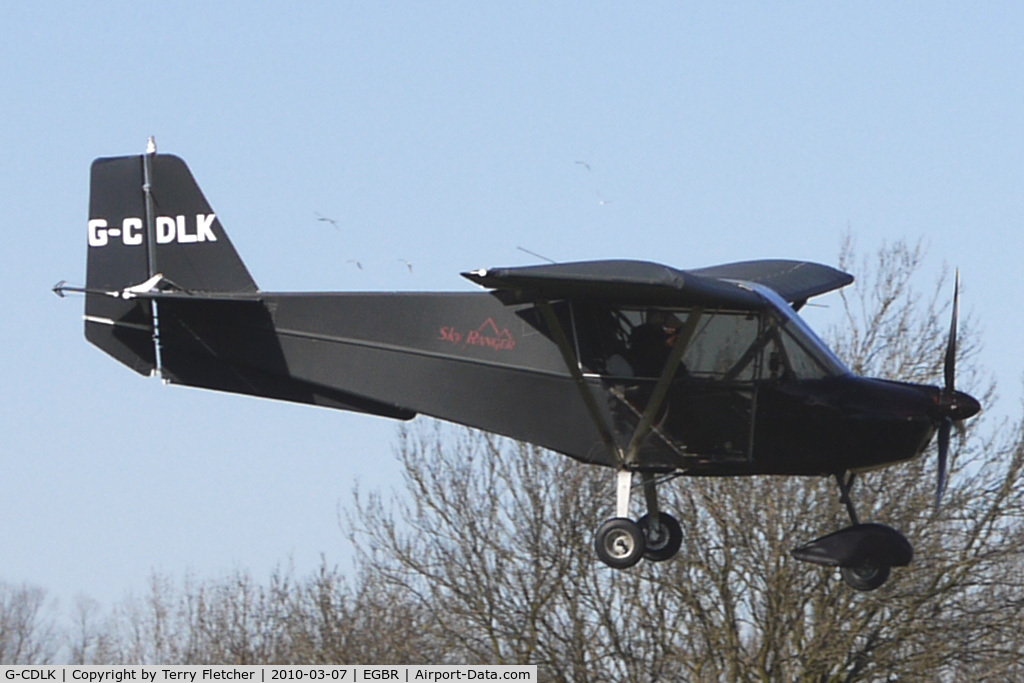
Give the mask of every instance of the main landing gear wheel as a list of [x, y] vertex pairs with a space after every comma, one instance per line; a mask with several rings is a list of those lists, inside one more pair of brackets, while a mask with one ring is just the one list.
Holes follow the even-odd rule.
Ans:
[[845, 583], [856, 590], [863, 591], [872, 591], [884, 584], [890, 575], [890, 566], [878, 565], [867, 561], [859, 565], [841, 567], [841, 575]]
[[679, 551], [682, 543], [682, 531], [679, 523], [673, 516], [660, 511], [657, 516], [657, 525], [652, 525], [650, 515], [644, 515], [637, 522], [645, 537], [645, 550], [642, 556], [648, 560], [658, 562], [670, 559]]
[[644, 555], [646, 546], [645, 535], [638, 524], [627, 518], [617, 517], [606, 521], [598, 529], [595, 536], [595, 549], [600, 560], [612, 568], [623, 569], [635, 565]]

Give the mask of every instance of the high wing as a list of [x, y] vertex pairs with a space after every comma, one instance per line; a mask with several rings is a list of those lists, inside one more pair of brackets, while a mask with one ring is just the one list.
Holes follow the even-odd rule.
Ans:
[[652, 262], [629, 260], [603, 260], [520, 267], [496, 268], [467, 272], [463, 276], [482, 286], [507, 292], [521, 299], [599, 298], [626, 304], [663, 304], [728, 308], [738, 310], [763, 309], [765, 300], [742, 283], [749, 282], [767, 286], [798, 308], [809, 298], [844, 286], [854, 281], [852, 276], [829, 266], [797, 260], [761, 260], [733, 263], [691, 270], [680, 270]]
[[798, 309], [810, 298], [841, 288], [853, 282], [854, 276], [829, 266], [806, 261], [774, 259], [738, 262], [697, 269], [690, 271], [692, 275], [723, 280], [753, 282], [766, 286], [778, 293], [783, 299]]
[[481, 270], [464, 273], [464, 277], [485, 287], [509, 292], [527, 299], [538, 298], [553, 299], [594, 298], [610, 300], [623, 304], [645, 304], [692, 305], [733, 308], [742, 310], [763, 308], [765, 301], [755, 293], [735, 283], [676, 269], [652, 262], [628, 260], [603, 260]]

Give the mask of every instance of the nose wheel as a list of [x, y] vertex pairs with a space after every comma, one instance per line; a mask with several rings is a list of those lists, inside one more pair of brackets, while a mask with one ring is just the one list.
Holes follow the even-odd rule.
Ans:
[[850, 496], [854, 474], [835, 475], [843, 501], [853, 525], [810, 542], [791, 551], [792, 556], [796, 559], [828, 567], [838, 567], [843, 580], [850, 587], [859, 591], [872, 591], [883, 585], [890, 576], [891, 568], [895, 566], [907, 566], [913, 559], [913, 549], [908, 540], [896, 530], [881, 524], [860, 523]]
[[861, 591], [871, 591], [883, 585], [890, 576], [890, 567], [886, 565], [879, 565], [873, 562], [864, 562], [858, 565], [841, 567], [840, 571], [844, 582], [852, 588]]

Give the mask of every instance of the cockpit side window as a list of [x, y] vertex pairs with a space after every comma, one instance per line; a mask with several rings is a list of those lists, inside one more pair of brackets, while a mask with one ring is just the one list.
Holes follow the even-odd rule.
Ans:
[[[606, 376], [657, 378], [683, 327], [690, 318], [691, 310], [683, 308], [629, 308], [577, 304], [573, 309], [577, 344], [580, 361], [586, 371]], [[756, 379], [760, 375], [762, 353], [764, 348], [761, 315], [755, 312], [705, 311], [701, 315], [682, 360], [682, 370], [696, 377], [749, 381]]]
[[[743, 383], [767, 379], [816, 379], [839, 373], [843, 368], [830, 361], [806, 335], [804, 328], [771, 308], [763, 311], [703, 311], [682, 360], [681, 370], [694, 377]], [[617, 377], [657, 378], [692, 310], [683, 308], [630, 308], [578, 303], [573, 306], [573, 319], [577, 349], [584, 371], [612, 378]]]
[[752, 381], [758, 377], [760, 365], [760, 355], [756, 351], [761, 325], [760, 316], [752, 312], [705, 312], [682, 360], [694, 376], [742, 381]]

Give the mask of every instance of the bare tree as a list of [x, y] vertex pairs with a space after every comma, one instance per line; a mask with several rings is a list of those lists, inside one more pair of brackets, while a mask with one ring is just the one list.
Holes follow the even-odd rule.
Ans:
[[80, 665], [92, 663], [96, 661], [105, 661], [108, 657], [111, 634], [107, 632], [107, 624], [102, 623], [103, 618], [100, 605], [93, 599], [81, 596], [74, 603], [67, 639], [71, 664]]
[[328, 569], [324, 563], [316, 575], [299, 586], [289, 598], [289, 618], [286, 626], [290, 644], [288, 659], [290, 663], [335, 664], [432, 662], [437, 655], [436, 640], [430, 630], [430, 623], [420, 605], [391, 586], [381, 583], [376, 575], [365, 573], [356, 578], [354, 588], [336, 569]]
[[581, 539], [590, 537], [590, 521], [607, 494], [602, 483], [571, 462], [542, 453], [526, 445], [433, 423], [422, 431], [402, 430], [399, 448], [409, 495], [387, 508], [378, 496], [358, 497], [352, 527], [356, 547], [365, 551], [360, 560], [369, 572], [413, 597], [428, 613], [443, 647], [439, 652], [444, 662], [513, 664], [556, 661], [578, 673], [577, 680], [585, 680], [599, 627], [584, 600], [584, 593], [594, 587], [576, 582], [576, 577], [593, 575], [593, 557], [579, 549]]
[[44, 589], [26, 585], [14, 586], [0, 581], [0, 664], [13, 664], [26, 665], [47, 663], [55, 655], [58, 645], [52, 613]]
[[94, 603], [81, 602], [76, 618], [75, 635], [71, 642], [72, 661], [81, 664], [326, 664], [433, 661], [432, 642], [419, 606], [376, 581], [372, 574], [359, 579], [354, 590], [339, 571], [323, 563], [317, 574], [298, 580], [290, 571], [276, 570], [264, 584], [244, 572], [200, 582], [188, 577], [179, 583], [158, 574], [151, 577], [149, 589], [145, 596], [129, 598], [101, 617]]

